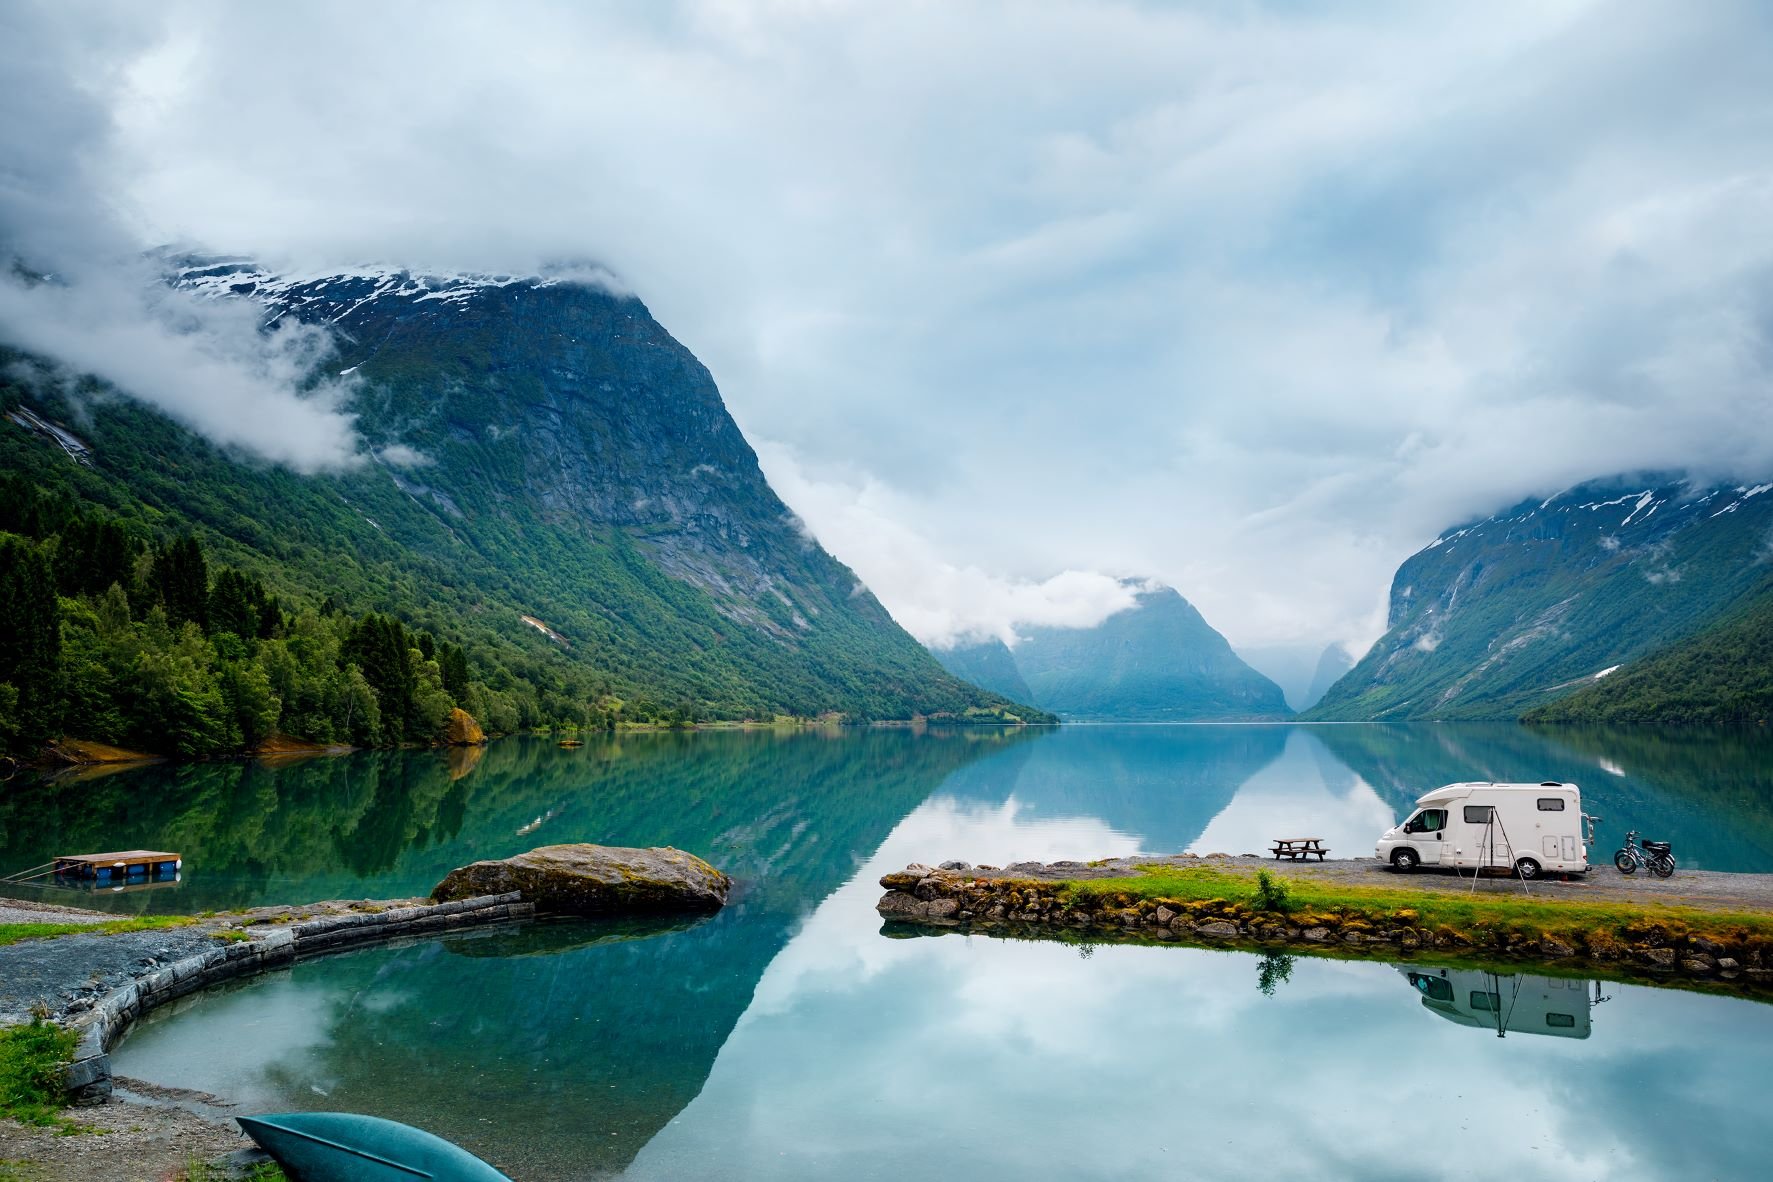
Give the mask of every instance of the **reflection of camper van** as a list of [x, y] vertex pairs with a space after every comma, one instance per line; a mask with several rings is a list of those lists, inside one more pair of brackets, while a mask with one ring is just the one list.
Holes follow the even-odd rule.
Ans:
[[1495, 1031], [1499, 1035], [1512, 1032], [1585, 1039], [1591, 1032], [1589, 981], [1527, 975], [1509, 975], [1462, 969], [1419, 969], [1408, 966], [1396, 966], [1419, 994], [1423, 1007], [1456, 1024]]
[[1593, 834], [1585, 832], [1578, 786], [1572, 783], [1547, 782], [1537, 784], [1460, 783], [1444, 786], [1420, 797], [1415, 810], [1403, 823], [1387, 831], [1377, 842], [1377, 857], [1406, 872], [1420, 866], [1511, 869], [1528, 879], [1546, 872], [1587, 872], [1587, 848]]

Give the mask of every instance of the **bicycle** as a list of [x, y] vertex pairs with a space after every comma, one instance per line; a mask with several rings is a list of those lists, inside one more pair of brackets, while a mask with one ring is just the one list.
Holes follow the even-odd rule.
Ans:
[[1676, 862], [1672, 855], [1670, 843], [1638, 839], [1638, 831], [1632, 829], [1626, 836], [1625, 846], [1616, 853], [1614, 860], [1616, 866], [1621, 873], [1631, 876], [1641, 865], [1659, 878], [1669, 878], [1676, 870]]

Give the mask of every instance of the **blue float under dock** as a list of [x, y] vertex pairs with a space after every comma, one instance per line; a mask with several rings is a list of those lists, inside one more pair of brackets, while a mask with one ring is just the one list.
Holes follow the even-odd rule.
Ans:
[[60, 856], [54, 860], [54, 875], [59, 878], [74, 878], [106, 882], [114, 882], [135, 879], [169, 877], [179, 874], [183, 861], [177, 852], [131, 850], [100, 853]]

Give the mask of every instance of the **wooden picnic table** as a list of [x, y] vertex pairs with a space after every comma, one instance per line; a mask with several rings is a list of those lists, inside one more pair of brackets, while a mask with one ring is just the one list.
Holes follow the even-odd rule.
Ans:
[[1317, 856], [1320, 862], [1324, 860], [1328, 851], [1322, 844], [1322, 839], [1318, 837], [1294, 837], [1292, 838], [1275, 838], [1272, 851], [1276, 861], [1284, 857], [1299, 861], [1313, 855]]

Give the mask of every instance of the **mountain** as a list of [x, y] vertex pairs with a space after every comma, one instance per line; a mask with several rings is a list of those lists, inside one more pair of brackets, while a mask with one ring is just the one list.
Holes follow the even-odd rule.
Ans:
[[1773, 577], [1741, 607], [1687, 639], [1676, 641], [1584, 688], [1527, 712], [1523, 721], [1535, 723], [1653, 724], [1724, 724], [1765, 723], [1773, 714]]
[[1003, 641], [994, 637], [985, 641], [959, 645], [946, 649], [932, 649], [932, 654], [945, 669], [956, 677], [1013, 701], [1033, 703], [1033, 694], [1017, 667], [1013, 653]]
[[1281, 687], [1288, 705], [1295, 711], [1302, 711], [1314, 704], [1331, 683], [1353, 664], [1347, 659], [1328, 679], [1324, 680], [1325, 663], [1329, 656], [1329, 650], [1321, 650], [1309, 644], [1234, 645], [1234, 650], [1239, 658]]
[[1002, 658], [1009, 654], [1015, 672], [1031, 692], [1033, 705], [1072, 721], [1233, 721], [1283, 718], [1292, 716], [1279, 687], [1240, 659], [1226, 642], [1179, 593], [1165, 586], [1138, 590], [1134, 605], [1089, 628], [1042, 627], [1030, 630], [1010, 652], [997, 640], [937, 654], [949, 669], [989, 675], [999, 694], [1012, 684]]
[[1526, 501], [1498, 515], [1449, 531], [1401, 565], [1392, 584], [1388, 632], [1307, 716], [1323, 720], [1512, 718], [1564, 694], [1601, 681], [1674, 642], [1688, 638], [1746, 604], [1767, 581], [1773, 484], [1696, 486], [1676, 475], [1592, 481], [1542, 501]]
[[465, 649], [476, 676], [511, 699], [520, 725], [581, 717], [594, 702], [624, 718], [758, 718], [838, 712], [855, 719], [941, 715], [1014, 716], [1013, 704], [951, 676], [897, 625], [857, 577], [822, 548], [769, 486], [705, 368], [632, 297], [584, 282], [367, 270], [317, 276], [278, 276], [250, 264], [185, 261], [169, 281], [200, 296], [257, 302], [269, 327], [289, 318], [331, 331], [339, 371], [356, 375], [350, 406], [366, 448], [361, 464], [333, 475], [305, 476], [224, 450], [154, 409], [97, 386], [56, 381], [52, 365], [8, 349], [0, 361], [0, 466], [36, 485], [40, 504], [66, 504], [99, 516], [147, 552], [193, 533], [214, 566], [225, 562], [279, 594], [285, 607], [385, 613]]
[[1302, 711], [1309, 709], [1323, 699], [1333, 685], [1354, 667], [1355, 662], [1340, 644], [1332, 644], [1326, 647], [1319, 658], [1308, 688], [1299, 707]]

